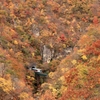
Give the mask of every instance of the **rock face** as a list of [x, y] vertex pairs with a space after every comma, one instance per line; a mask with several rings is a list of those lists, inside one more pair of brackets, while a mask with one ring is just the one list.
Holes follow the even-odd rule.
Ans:
[[72, 47], [68, 47], [64, 49], [63, 50], [63, 51], [57, 54], [56, 57], [56, 58], [60, 59], [58, 58], [64, 58], [65, 57], [73, 51], [73, 48]]
[[[55, 54], [54, 50], [49, 49], [45, 44], [43, 47], [43, 55], [42, 53], [43, 58], [43, 62], [45, 62], [49, 63], [52, 59], [54, 56], [54, 52]], [[57, 53], [55, 59], [56, 59], [64, 57], [69, 54], [73, 51], [73, 48], [71, 47], [69, 47], [65, 49], [61, 52]]]
[[43, 62], [45, 62], [49, 63], [51, 60], [53, 56], [53, 52], [52, 54], [53, 50], [52, 52], [49, 48], [47, 48], [45, 44], [43, 47]]
[[65, 54], [65, 55], [70, 54], [73, 50], [73, 48], [71, 47], [69, 47], [64, 50]]
[[40, 31], [38, 27], [34, 24], [32, 26], [32, 32], [37, 38], [40, 34]]

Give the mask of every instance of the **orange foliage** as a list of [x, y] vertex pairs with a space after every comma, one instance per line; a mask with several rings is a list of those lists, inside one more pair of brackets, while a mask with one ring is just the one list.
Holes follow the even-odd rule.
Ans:
[[90, 36], [86, 35], [83, 35], [78, 42], [78, 45], [81, 47], [87, 46], [87, 44], [91, 43], [91, 39]]
[[78, 74], [77, 69], [73, 68], [66, 74], [65, 73], [65, 77], [67, 86], [67, 90], [63, 93], [61, 98], [58, 100], [68, 100], [66, 99], [71, 100], [78, 100], [91, 98], [90, 100], [94, 100], [93, 98], [97, 98], [97, 100], [99, 100], [98, 98], [100, 97], [91, 97], [95, 95], [95, 90], [96, 90], [98, 91], [96, 87], [98, 86], [99, 88], [100, 83], [99, 79], [100, 80], [99, 76], [100, 78], [100, 71], [96, 70], [99, 68], [94, 69], [90, 69], [85, 81], [83, 82], [85, 83], [80, 84], [80, 82], [79, 84], [80, 80], [84, 80], [80, 78]]
[[97, 16], [94, 16], [93, 20], [93, 24], [96, 25], [99, 23], [98, 18]]
[[100, 55], [100, 40], [96, 40], [91, 46], [87, 48], [86, 53], [87, 54], [92, 55], [96, 55], [96, 56]]
[[49, 90], [45, 92], [44, 95], [41, 96], [39, 100], [56, 100], [53, 96], [51, 92], [51, 90], [50, 92]]
[[23, 79], [25, 78], [25, 70], [23, 65], [24, 64], [20, 62], [16, 59], [10, 56], [9, 56], [6, 58], [10, 60], [8, 61], [11, 61], [13, 68], [16, 72], [18, 76], [19, 77]]
[[[65, 49], [70, 45], [73, 46], [78, 44], [76, 43], [79, 38], [78, 46], [81, 48], [85, 47], [91, 44], [92, 40], [90, 36], [85, 35], [80, 39], [82, 32], [86, 32], [85, 28], [89, 26], [91, 23], [91, 19], [93, 19], [92, 21], [94, 25], [98, 25], [99, 23], [99, 18], [98, 16], [94, 16], [94, 18], [91, 18], [90, 9], [92, 8], [89, 8], [92, 1], [93, 0], [38, 0], [0, 0], [0, 19], [1, 23], [0, 28], [1, 37], [0, 44], [0, 52], [1, 56], [5, 56], [5, 58], [11, 62], [12, 69], [13, 69], [20, 78], [25, 79], [25, 70], [24, 66], [26, 62], [35, 62], [41, 65], [42, 59], [41, 53], [42, 51], [41, 49], [43, 45], [48, 45], [49, 49], [55, 50], [53, 55], [51, 56], [56, 56], [56, 53], [59, 54]], [[100, 58], [98, 56], [98, 61], [97, 63], [95, 58], [95, 62], [85, 63], [81, 60], [76, 61], [78, 60], [75, 59], [73, 63], [75, 65], [79, 63], [81, 63], [84, 65], [89, 65], [90, 69], [88, 70], [88, 74], [86, 74], [86, 81], [82, 83], [81, 85], [79, 81], [83, 79], [79, 76], [79, 71], [76, 67], [72, 68], [65, 74], [66, 86], [66, 91], [59, 100], [88, 100], [86, 99], [93, 100], [100, 100], [96, 97], [93, 97], [93, 99], [90, 98], [92, 94], [92, 96], [96, 95], [93, 90], [95, 90], [95, 88], [99, 87], [98, 84], [100, 84], [100, 67], [99, 69], [100, 64], [99, 60]], [[100, 40], [97, 40], [90, 46], [86, 49], [86, 56], [82, 56], [84, 61], [88, 61], [88, 55], [99, 56], [100, 54]], [[56, 100], [51, 91], [47, 91], [39, 97], [39, 100]], [[64, 62], [68, 67], [72, 66], [70, 62], [73, 58], [66, 56], [68, 63]], [[39, 33], [39, 34], [38, 38], [35, 37], [34, 33]], [[75, 54], [78, 50], [78, 48], [77, 47], [74, 51]], [[15, 91], [17, 94], [20, 90], [20, 94], [22, 92], [20, 88], [19, 91]], [[64, 84], [58, 83], [56, 83], [60, 86]], [[25, 85], [23, 81], [22, 85], [25, 87]], [[56, 59], [60, 61], [62, 59]], [[49, 70], [50, 72], [50, 67], [49, 66]], [[23, 94], [20, 96], [23, 97]], [[57, 64], [53, 67], [57, 66]], [[57, 80], [53, 80], [54, 82]], [[75, 17], [75, 20], [71, 20], [74, 19]], [[54, 65], [54, 62], [52, 62], [53, 64]], [[63, 69], [58, 68], [61, 70]]]
[[60, 40], [63, 42], [67, 41], [66, 40], [66, 38], [64, 34], [61, 34], [60, 36]]

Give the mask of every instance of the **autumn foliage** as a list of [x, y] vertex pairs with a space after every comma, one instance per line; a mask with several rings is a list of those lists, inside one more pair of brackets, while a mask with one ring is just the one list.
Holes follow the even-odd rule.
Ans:
[[87, 48], [86, 54], [99, 56], [100, 54], [100, 40], [96, 40], [91, 46]]
[[[33, 100], [37, 99], [42, 100], [99, 100], [100, 96], [100, 8], [100, 4], [99, 0], [0, 0], [0, 100]], [[37, 66], [45, 71], [48, 75], [44, 82], [41, 76], [41, 85], [37, 86], [34, 72], [27, 69], [31, 63], [36, 63]], [[43, 54], [44, 46], [49, 49], [51, 53], [51, 57], [49, 62], [43, 62]]]

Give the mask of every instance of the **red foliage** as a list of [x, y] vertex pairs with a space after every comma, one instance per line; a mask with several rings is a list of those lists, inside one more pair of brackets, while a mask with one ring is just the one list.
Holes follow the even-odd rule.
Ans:
[[44, 93], [45, 94], [41, 96], [39, 100], [55, 100], [55, 98], [52, 93], [51, 91], [47, 91]]
[[97, 16], [94, 16], [93, 21], [94, 25], [97, 25], [98, 24], [98, 20]]
[[65, 42], [66, 40], [66, 38], [64, 34], [61, 34], [60, 37], [60, 41]]
[[82, 21], [87, 22], [87, 19], [83, 17], [82, 20]]
[[90, 47], [87, 48], [86, 53], [87, 54], [89, 54], [90, 56], [90, 54], [98, 56], [99, 54], [100, 56], [100, 40], [97, 40], [97, 41], [93, 43]]
[[76, 89], [72, 87], [68, 88], [68, 89], [63, 95], [60, 99], [61, 100], [82, 100], [82, 99], [86, 100], [91, 94], [91, 92], [89, 92], [86, 88], [82, 89]]
[[[81, 80], [78, 74], [78, 72], [76, 68], [72, 68], [68, 73], [66, 73], [65, 77], [67, 85], [67, 89], [63, 94], [61, 98], [58, 100], [83, 100], [83, 99], [85, 100], [89, 98], [89, 100], [99, 100], [98, 98], [100, 97], [95, 97], [95, 92], [94, 94], [95, 89], [97, 89], [96, 85], [97, 86], [99, 83], [100, 85], [100, 71], [98, 71], [98, 68], [92, 69], [90, 69], [87, 75], [85, 76], [87, 76], [85, 82], [84, 80], [84, 84], [80, 84], [80, 80]], [[97, 91], [99, 92], [98, 89]]]
[[76, 80], [77, 83], [78, 77], [76, 77], [78, 72], [77, 73], [77, 69], [76, 68], [72, 68], [72, 70], [71, 68], [69, 72], [65, 74], [65, 76], [66, 82], [69, 86], [72, 81], [73, 83], [73, 80]]

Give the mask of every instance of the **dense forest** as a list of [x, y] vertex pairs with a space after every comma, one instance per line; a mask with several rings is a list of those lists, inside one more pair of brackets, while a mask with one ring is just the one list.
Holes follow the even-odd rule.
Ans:
[[[100, 100], [100, 0], [0, 0], [0, 100]], [[36, 71], [40, 71], [38, 76]], [[40, 73], [42, 69], [42, 74]], [[35, 69], [35, 71], [31, 69]], [[35, 65], [36, 69], [34, 67]]]

